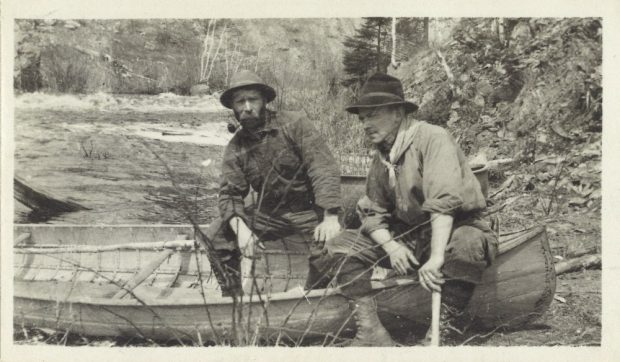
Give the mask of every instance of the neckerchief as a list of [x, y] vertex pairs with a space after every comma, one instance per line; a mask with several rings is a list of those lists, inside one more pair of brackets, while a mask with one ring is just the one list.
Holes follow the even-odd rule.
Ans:
[[402, 156], [411, 145], [419, 127], [420, 123], [411, 118], [407, 118], [402, 121], [395, 140], [389, 153], [387, 161], [381, 154], [380, 159], [383, 165], [385, 165], [388, 170], [389, 182], [390, 187], [395, 188], [396, 184], [396, 164]]

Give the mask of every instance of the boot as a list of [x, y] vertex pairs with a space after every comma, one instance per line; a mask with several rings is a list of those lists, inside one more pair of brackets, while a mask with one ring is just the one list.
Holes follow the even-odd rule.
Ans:
[[[473, 293], [475, 285], [471, 283], [460, 281], [448, 281], [444, 286], [442, 294], [442, 304], [440, 309], [439, 324], [439, 328], [440, 346], [449, 345], [453, 344], [461, 339], [470, 321], [469, 317], [465, 311]], [[429, 347], [431, 339], [431, 328], [429, 328], [421, 344]]]
[[396, 344], [392, 339], [389, 333], [384, 327], [378, 317], [377, 312], [377, 304], [374, 296], [364, 296], [352, 301], [349, 305], [354, 317], [357, 328], [356, 335], [350, 346], [395, 346]]

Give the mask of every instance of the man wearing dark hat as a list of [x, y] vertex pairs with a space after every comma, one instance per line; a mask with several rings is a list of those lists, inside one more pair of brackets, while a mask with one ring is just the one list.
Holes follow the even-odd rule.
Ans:
[[[270, 111], [265, 105], [275, 99], [277, 93], [252, 72], [243, 70], [233, 76], [228, 89], [221, 95], [220, 100], [224, 106], [232, 110], [241, 127], [232, 138], [224, 151], [219, 199], [220, 218], [210, 224], [207, 234], [213, 242], [219, 258], [235, 281], [239, 281], [239, 264], [242, 255], [250, 255], [255, 246], [263, 247], [262, 241], [285, 239], [310, 253], [310, 273], [305, 287], [311, 288], [320, 280], [317, 270], [312, 262], [320, 255], [325, 241], [336, 235], [341, 230], [337, 215], [340, 208], [340, 175], [339, 168], [325, 143], [307, 117], [302, 112]], [[245, 207], [244, 200], [251, 188], [259, 195], [251, 209]], [[220, 280], [224, 294], [237, 294], [241, 292], [238, 285], [225, 289]]]
[[[376, 302], [370, 283], [373, 265], [391, 268], [401, 276], [416, 269], [420, 285], [428, 291], [442, 291], [443, 301], [441, 319], [444, 326], [457, 321], [456, 317], [462, 313], [485, 269], [495, 257], [497, 250], [497, 238], [480, 215], [487, 205], [478, 182], [471, 170], [464, 155], [451, 135], [443, 128], [415, 119], [408, 115], [417, 109], [417, 105], [404, 100], [402, 86], [399, 80], [389, 75], [378, 73], [370, 77], [362, 89], [359, 101], [346, 109], [358, 115], [368, 138], [377, 149], [368, 174], [366, 194], [357, 204], [362, 223], [360, 230], [346, 230], [327, 243], [328, 251], [335, 257], [334, 270], [338, 270], [337, 279], [344, 295], [352, 300], [351, 304], [357, 324], [357, 334], [353, 344], [364, 345], [394, 345], [391, 337], [378, 319]], [[442, 328], [442, 338], [446, 337], [447, 328]]]

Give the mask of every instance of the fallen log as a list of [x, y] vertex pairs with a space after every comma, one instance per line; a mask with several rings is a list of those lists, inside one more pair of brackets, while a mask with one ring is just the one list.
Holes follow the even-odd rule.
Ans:
[[49, 192], [38, 190], [28, 185], [20, 177], [14, 176], [14, 197], [23, 204], [33, 210], [55, 214], [56, 213], [71, 212], [90, 209], [83, 206], [75, 202], [61, 199], [60, 197], [56, 196]]
[[575, 258], [580, 257], [586, 255], [590, 255], [598, 253], [595, 246], [592, 246], [587, 248], [577, 250], [569, 251], [567, 252], [566, 257], [571, 258]]
[[515, 162], [513, 158], [503, 158], [505, 159], [500, 159], [492, 160], [488, 161], [487, 166], [488, 167], [492, 169], [501, 166]]
[[594, 255], [587, 255], [580, 257], [572, 259], [559, 262], [555, 264], [556, 275], [558, 275], [580, 270], [584, 269], [595, 268], [601, 268], [601, 255], [599, 254]]

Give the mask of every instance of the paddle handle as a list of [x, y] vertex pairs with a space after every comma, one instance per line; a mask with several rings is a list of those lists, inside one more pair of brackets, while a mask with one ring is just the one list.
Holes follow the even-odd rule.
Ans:
[[144, 267], [133, 277], [125, 283], [121, 290], [120, 290], [112, 297], [115, 299], [119, 299], [124, 297], [134, 290], [138, 286], [145, 280], [167, 259], [176, 251], [172, 249], [166, 249], [157, 255], [156, 258], [149, 263]]
[[433, 291], [432, 294], [432, 313], [431, 318], [432, 316], [431, 323], [431, 346], [439, 346], [439, 322], [440, 316], [441, 296], [441, 292]]
[[31, 237], [31, 234], [29, 233], [21, 233], [14, 241], [14, 246], [17, 246]]

